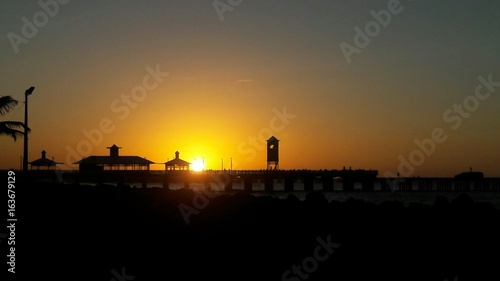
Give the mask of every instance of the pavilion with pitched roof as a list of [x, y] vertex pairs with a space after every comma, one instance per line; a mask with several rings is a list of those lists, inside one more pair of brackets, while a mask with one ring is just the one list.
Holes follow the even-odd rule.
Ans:
[[83, 159], [74, 163], [79, 165], [79, 171], [95, 171], [112, 170], [125, 171], [129, 170], [136, 171], [150, 171], [150, 165], [155, 163], [144, 158], [137, 156], [119, 156], [119, 149], [122, 148], [115, 145], [107, 148], [110, 149], [110, 156], [90, 156]]
[[189, 170], [189, 166], [191, 163], [181, 159], [179, 157], [180, 154], [179, 151], [176, 151], [175, 154], [175, 159], [169, 161], [165, 163], [165, 169], [166, 171], [183, 170]]
[[60, 162], [56, 162], [47, 158], [46, 157], [46, 152], [44, 149], [41, 153], [41, 158], [38, 159], [27, 163], [31, 165], [31, 169], [32, 171], [35, 166], [38, 171], [42, 166], [42, 170], [52, 170], [56, 169], [56, 165], [59, 164], [63, 164]]

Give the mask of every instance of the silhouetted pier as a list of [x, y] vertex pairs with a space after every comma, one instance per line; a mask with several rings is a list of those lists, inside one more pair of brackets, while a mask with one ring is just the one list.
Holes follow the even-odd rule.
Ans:
[[202, 172], [182, 171], [114, 171], [82, 172], [75, 171], [63, 173], [62, 176], [57, 177], [55, 171], [30, 171], [30, 181], [48, 181], [57, 182], [63, 179], [65, 183], [115, 184], [119, 186], [154, 187], [170, 188], [172, 184], [188, 188], [193, 184], [201, 185], [207, 190], [223, 190], [227, 192], [239, 191], [254, 192], [285, 192], [321, 190], [326, 192], [333, 191], [463, 191], [500, 191], [500, 178], [465, 179], [451, 178], [379, 178], [377, 170], [266, 170], [243, 171], [206, 171]]

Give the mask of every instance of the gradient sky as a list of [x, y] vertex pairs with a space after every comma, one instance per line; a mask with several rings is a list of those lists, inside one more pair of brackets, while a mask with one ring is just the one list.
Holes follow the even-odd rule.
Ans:
[[[442, 128], [447, 138], [421, 160], [415, 158], [411, 176], [451, 176], [473, 168], [490, 177], [500, 177], [498, 162], [500, 158], [500, 86], [479, 104], [472, 103], [479, 76], [500, 82], [500, 1], [401, 1], [400, 9], [360, 53], [353, 54], [349, 64], [339, 46], [343, 41], [354, 46], [355, 26], [362, 29], [375, 18], [369, 12], [385, 10], [391, 1], [243, 1], [220, 18], [211, 1], [68, 1], [24, 44], [19, 44], [17, 54], [7, 34], [23, 35], [23, 16], [33, 23], [33, 16], [43, 10], [36, 1], [5, 0], [0, 3], [0, 95], [12, 95], [20, 104], [1, 120], [24, 120], [24, 91], [31, 86], [37, 87], [29, 100], [30, 151], [29, 162], [37, 159], [45, 148], [48, 157], [67, 164], [59, 167], [78, 167], [69, 163], [90, 155], [108, 155], [107, 147], [116, 144], [122, 147], [121, 155], [139, 155], [155, 162], [167, 162], [178, 149], [184, 160], [204, 159], [208, 169], [220, 169], [222, 158], [227, 169], [232, 156], [234, 169], [260, 169], [266, 166], [266, 156], [258, 138], [267, 138], [270, 130], [280, 141], [280, 168], [285, 169], [340, 169], [344, 166], [356, 169], [377, 169], [382, 177], [386, 170], [396, 174], [402, 160], [419, 154], [415, 140], [431, 139], [434, 128]], [[0, 169], [19, 168], [23, 141], [0, 136]], [[148, 67], [170, 73], [131, 108], [122, 98], [144, 83]], [[113, 129], [91, 143], [82, 131], [97, 130], [102, 119]], [[463, 118], [454, 111], [454, 105], [465, 101], [476, 107]], [[285, 109], [292, 116], [283, 126], [274, 116]], [[251, 144], [248, 137], [257, 139], [257, 146]], [[483, 86], [481, 94], [486, 95], [489, 91]], [[442, 117], [448, 110], [448, 121]]]

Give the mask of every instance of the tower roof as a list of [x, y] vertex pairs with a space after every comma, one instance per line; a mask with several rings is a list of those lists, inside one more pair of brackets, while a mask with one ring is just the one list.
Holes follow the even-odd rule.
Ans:
[[266, 141], [269, 142], [279, 142], [279, 141], [276, 137], [272, 136]]

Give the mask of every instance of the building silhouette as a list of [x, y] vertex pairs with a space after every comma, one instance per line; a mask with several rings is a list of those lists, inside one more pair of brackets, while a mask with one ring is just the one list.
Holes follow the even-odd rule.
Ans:
[[51, 170], [56, 169], [56, 165], [59, 164], [63, 164], [60, 162], [56, 162], [47, 158], [46, 157], [46, 152], [44, 149], [41, 153], [41, 158], [38, 159], [28, 163], [31, 167], [31, 170], [33, 170], [35, 166], [36, 168], [36, 170], [40, 170], [41, 167], [42, 169], [43, 170]]
[[453, 178], [460, 180], [480, 180], [484, 179], [484, 174], [481, 172], [475, 172], [471, 171], [469, 172], [465, 172], [455, 175], [455, 177]]
[[275, 170], [279, 169], [279, 140], [273, 136], [271, 136], [267, 141], [267, 170]]
[[115, 170], [119, 170], [123, 171], [130, 170], [136, 171], [145, 170], [150, 171], [150, 166], [153, 162], [141, 157], [137, 156], [120, 156], [118, 150], [122, 148], [115, 145], [107, 147], [110, 151], [110, 156], [90, 156], [83, 159], [74, 163], [79, 165], [79, 171], [92, 171]]
[[165, 170], [168, 171], [189, 170], [189, 167], [191, 163], [181, 159], [179, 157], [180, 154], [179, 151], [176, 151], [175, 154], [175, 158], [165, 163]]

